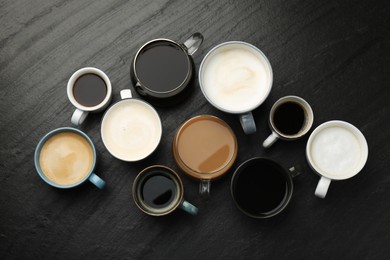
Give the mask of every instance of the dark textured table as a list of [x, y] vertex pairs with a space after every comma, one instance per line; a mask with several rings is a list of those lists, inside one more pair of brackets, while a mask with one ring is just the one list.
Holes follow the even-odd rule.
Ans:
[[[11, 259], [92, 259], [96, 258], [129, 259], [318, 259], [390, 259], [390, 144], [389, 137], [390, 103], [389, 42], [390, 7], [388, 1], [154, 1], [123, 1], [4, 0], [0, 2], [0, 85], [1, 89], [0, 152], [0, 258]], [[99, 159], [96, 171], [107, 183], [106, 190], [99, 190], [89, 183], [71, 190], [59, 190], [46, 185], [36, 173], [33, 161], [34, 148], [45, 133], [60, 126], [70, 126], [70, 118], [74, 108], [66, 97], [66, 84], [72, 73], [81, 67], [94, 66], [106, 72], [113, 84], [113, 102], [119, 101], [119, 90], [132, 87], [129, 75], [130, 62], [136, 51], [146, 41], [160, 37], [183, 41], [197, 30], [204, 35], [204, 43], [194, 57], [197, 70], [204, 55], [216, 44], [230, 40], [242, 40], [256, 45], [268, 56], [274, 71], [274, 86], [266, 102], [254, 111], [258, 131], [250, 136], [245, 136], [236, 117], [218, 111], [209, 104], [201, 93], [196, 77], [195, 90], [189, 98], [177, 106], [158, 109], [163, 125], [163, 139], [155, 153], [147, 159], [136, 163], [126, 163], [115, 159], [105, 150], [100, 137], [101, 114], [91, 115], [80, 129], [89, 135], [95, 143]], [[270, 132], [267, 121], [270, 108], [277, 99], [290, 94], [301, 96], [311, 103], [315, 114], [314, 127], [331, 119], [345, 120], [357, 126], [366, 136], [370, 150], [368, 162], [360, 174], [349, 180], [332, 183], [326, 199], [316, 198], [313, 193], [319, 177], [310, 170], [305, 158], [305, 147], [308, 136], [293, 142], [278, 142], [270, 150], [264, 150], [260, 145]], [[175, 131], [182, 122], [198, 114], [213, 114], [228, 122], [235, 132], [239, 143], [239, 153], [235, 165], [225, 177], [212, 183], [211, 198], [206, 202], [198, 196], [198, 183], [181, 174], [171, 155], [171, 144]], [[239, 164], [253, 156], [264, 156], [278, 161], [285, 167], [301, 164], [305, 172], [294, 180], [295, 188], [291, 202], [283, 213], [271, 219], [261, 220], [250, 219], [237, 210], [231, 198], [229, 186], [232, 173]], [[136, 174], [145, 167], [154, 164], [163, 164], [179, 171], [185, 186], [185, 197], [199, 207], [200, 213], [195, 218], [179, 210], [166, 217], [155, 218], [145, 215], [135, 205], [131, 196], [131, 187]]]

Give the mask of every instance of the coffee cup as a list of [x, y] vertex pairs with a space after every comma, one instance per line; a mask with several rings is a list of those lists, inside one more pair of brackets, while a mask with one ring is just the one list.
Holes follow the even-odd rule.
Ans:
[[156, 149], [160, 142], [162, 134], [162, 126], [160, 118], [156, 110], [148, 103], [140, 99], [132, 98], [132, 92], [128, 89], [120, 91], [121, 100], [110, 107], [104, 114], [101, 124], [101, 136], [104, 145], [111, 155], [121, 160], [129, 162], [133, 162], [141, 160], [149, 156]]
[[162, 106], [174, 104], [183, 100], [190, 93], [190, 83], [195, 71], [192, 56], [197, 50], [203, 41], [203, 36], [199, 33], [195, 33], [182, 44], [169, 39], [161, 38], [152, 40], [144, 44], [137, 52], [132, 62], [130, 72], [131, 78], [137, 92], [145, 99], [155, 105], [162, 105]]
[[239, 210], [249, 217], [261, 219], [271, 217], [277, 215], [285, 209], [289, 203], [293, 192], [293, 182], [292, 177], [298, 176], [299, 172], [296, 167], [291, 167], [288, 172], [278, 163], [269, 159], [256, 157], [246, 161], [239, 166], [234, 173], [231, 182], [231, 194], [235, 203]]
[[264, 53], [254, 46], [248, 43], [240, 41], [232, 41], [222, 43], [216, 46], [209, 51], [204, 58], [200, 66], [199, 73], [199, 82], [202, 92], [209, 103], [218, 109], [227, 113], [238, 114], [243, 129], [246, 134], [252, 134], [256, 132], [256, 125], [251, 111], [255, 109], [263, 103], [268, 96], [272, 88], [273, 76], [271, 65]]
[[82, 124], [89, 113], [95, 113], [103, 111], [110, 103], [112, 95], [112, 88], [111, 83], [107, 75], [102, 71], [96, 68], [90, 67], [86, 67], [75, 71], [70, 78], [67, 85], [67, 94], [70, 101], [76, 108], [71, 118], [71, 123], [77, 126]]
[[51, 131], [44, 136], [39, 142], [35, 151], [34, 161], [36, 170], [43, 181], [54, 187], [64, 189], [76, 187], [88, 180], [101, 189], [105, 187], [105, 182], [98, 176], [94, 172], [97, 157], [94, 145], [90, 138], [84, 133], [77, 129], [69, 127], [62, 127]]
[[310, 129], [313, 123], [314, 115], [311, 107], [308, 102], [301, 98], [297, 96], [285, 96], [276, 101], [272, 107], [270, 112], [269, 119], [269, 125], [271, 129], [272, 133], [263, 143], [263, 148], [268, 148], [279, 139], [286, 140], [295, 140], [301, 137], [307, 133]]
[[174, 158], [179, 167], [189, 176], [200, 181], [199, 192], [202, 195], [209, 195], [210, 191], [210, 182], [221, 177], [228, 172], [234, 163], [237, 157], [238, 145], [236, 137], [233, 131], [227, 123], [217, 117], [209, 115], [199, 115], [188, 120], [179, 127], [174, 137], [173, 144], [173, 152]]
[[186, 212], [192, 215], [196, 215], [198, 213], [198, 209], [183, 198], [184, 190], [182, 182], [179, 176], [174, 170], [162, 165], [154, 165], [142, 170], [136, 177], [133, 184], [132, 193], [135, 203], [140, 210], [149, 215], [154, 216], [162, 216], [171, 213], [179, 207]]
[[316, 197], [325, 198], [329, 187], [332, 180], [343, 180], [348, 179], [356, 175], [363, 169], [368, 157], [368, 146], [365, 138], [361, 131], [351, 124], [344, 121], [335, 120], [326, 122], [317, 127], [311, 134], [308, 140], [306, 148], [306, 157], [309, 164], [313, 171], [321, 177], [318, 183], [315, 193]]

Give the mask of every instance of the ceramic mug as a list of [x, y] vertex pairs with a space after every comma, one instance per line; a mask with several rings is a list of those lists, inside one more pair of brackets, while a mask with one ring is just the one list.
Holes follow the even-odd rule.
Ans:
[[313, 123], [314, 119], [314, 115], [311, 107], [308, 102], [300, 97], [296, 96], [285, 96], [276, 101], [272, 107], [270, 112], [269, 119], [269, 125], [271, 129], [272, 133], [263, 143], [263, 148], [268, 148], [279, 139], [290, 141], [295, 140], [305, 135], [310, 129]]
[[195, 67], [193, 63], [192, 55], [197, 51], [203, 41], [203, 36], [199, 33], [195, 33], [182, 43], [168, 39], [162, 38], [152, 40], [144, 44], [137, 52], [131, 64], [130, 75], [136, 90], [141, 96], [150, 102], [155, 105], [170, 105], [181, 101], [190, 93], [191, 81], [195, 72]]
[[248, 43], [240, 41], [232, 41], [219, 44], [210, 50], [203, 59], [199, 71], [199, 82], [202, 92], [209, 103], [218, 109], [227, 113], [238, 114], [243, 129], [246, 134], [252, 134], [256, 132], [256, 125], [251, 111], [255, 109], [263, 103], [268, 96], [272, 88], [273, 76], [271, 65], [264, 53], [254, 46]]
[[291, 167], [288, 172], [278, 163], [270, 159], [255, 157], [244, 162], [235, 171], [231, 180], [231, 194], [235, 203], [239, 210], [249, 217], [261, 219], [272, 217], [282, 212], [288, 205], [292, 196], [293, 190], [293, 182], [292, 178], [296, 176], [300, 173], [296, 167]]
[[63, 189], [72, 188], [80, 185], [88, 180], [101, 189], [105, 187], [105, 182], [98, 176], [94, 172], [97, 157], [94, 145], [90, 138], [84, 133], [77, 129], [69, 127], [62, 127], [51, 131], [44, 136], [39, 142], [35, 150], [34, 161], [36, 170], [43, 181], [54, 187]]
[[236, 160], [238, 148], [238, 143], [235, 134], [228, 124], [222, 120], [214, 116], [208, 115], [199, 115], [188, 120], [181, 125], [175, 134], [172, 146], [174, 158], [179, 167], [189, 176], [200, 181], [199, 190], [200, 195], [209, 195], [210, 191], [211, 181], [220, 178], [228, 172]]
[[71, 123], [77, 126], [83, 123], [89, 113], [95, 113], [103, 111], [108, 106], [111, 101], [112, 95], [112, 88], [111, 83], [107, 75], [99, 69], [91, 67], [85, 67], [74, 72], [67, 84], [67, 95], [69, 100], [76, 108], [71, 118]]
[[344, 121], [335, 120], [326, 122], [317, 127], [311, 134], [308, 140], [306, 148], [306, 158], [311, 168], [321, 177], [315, 191], [315, 195], [321, 198], [325, 198], [329, 187], [332, 180], [343, 180], [348, 179], [356, 175], [363, 169], [368, 157], [368, 147], [366, 139], [359, 129], [351, 124]]
[[101, 136], [104, 145], [111, 155], [121, 160], [128, 162], [134, 162], [144, 159], [154, 152], [159, 145], [162, 135], [162, 126], [160, 118], [156, 110], [151, 105], [144, 101], [139, 99], [133, 98], [130, 89], [125, 89], [120, 92], [121, 100], [110, 107], [104, 114], [101, 124]]
[[142, 170], [136, 177], [133, 184], [132, 192], [133, 198], [138, 208], [145, 213], [152, 216], [163, 216], [171, 213], [179, 207], [186, 212], [192, 215], [196, 215], [199, 211], [195, 206], [184, 200], [183, 196], [184, 192], [184, 188], [181, 180], [178, 174], [168, 167], [161, 165], [154, 165]]

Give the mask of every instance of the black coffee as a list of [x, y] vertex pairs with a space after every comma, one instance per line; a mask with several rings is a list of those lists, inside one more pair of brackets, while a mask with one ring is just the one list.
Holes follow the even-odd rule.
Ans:
[[294, 135], [298, 133], [304, 126], [306, 118], [305, 111], [301, 105], [297, 103], [293, 102], [287, 102], [282, 104], [277, 107], [274, 113], [273, 118], [274, 125], [277, 130], [283, 134], [288, 135]]
[[164, 175], [160, 174], [158, 175], [153, 175], [149, 177], [145, 180], [141, 186], [141, 193], [142, 199], [144, 203], [153, 208], [163, 208], [167, 206], [174, 200], [176, 192], [176, 186], [174, 181], [170, 178]]
[[253, 215], [265, 214], [270, 213], [280, 205], [286, 199], [288, 188], [286, 178], [281, 169], [270, 162], [253, 160], [249, 163], [240, 173], [237, 177], [234, 188], [235, 197], [237, 202], [243, 210]]
[[163, 41], [158, 41], [150, 44], [143, 48], [143, 49], [138, 55], [135, 66], [136, 74], [142, 85], [151, 90], [158, 92], [165, 92], [173, 90], [182, 84], [187, 77], [187, 74], [190, 68], [189, 59], [186, 53], [179, 47], [172, 43]]
[[80, 104], [87, 107], [92, 107], [100, 104], [105, 98], [107, 94], [107, 87], [104, 80], [98, 75], [92, 73], [88, 73], [83, 75], [78, 78], [74, 84], [73, 89], [73, 95], [76, 101]]

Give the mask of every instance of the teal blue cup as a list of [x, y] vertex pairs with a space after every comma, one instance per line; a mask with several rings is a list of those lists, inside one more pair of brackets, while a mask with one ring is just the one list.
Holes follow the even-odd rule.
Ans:
[[[62, 189], [75, 188], [88, 180], [101, 190], [105, 187], [105, 181], [95, 174], [94, 171], [97, 157], [95, 147], [91, 139], [83, 132], [77, 129], [69, 127], [62, 127], [53, 130], [46, 134], [39, 142], [35, 150], [34, 161], [36, 170], [41, 179], [51, 186]], [[77, 158], [78, 154], [77, 153], [80, 149], [72, 151], [69, 147], [75, 147], [70, 144], [69, 139], [56, 140], [52, 137], [58, 136], [62, 133], [70, 133], [71, 136], [76, 137], [71, 134], [75, 134], [82, 139], [77, 138], [77, 140], [85, 140], [80, 143], [89, 145], [88, 153], [87, 151], [89, 164], [86, 165], [87, 169], [79, 174], [77, 171], [79, 169], [77, 164], [72, 165], [72, 161], [77, 160], [82, 163], [84, 158]], [[66, 178], [63, 173], [61, 177], [54, 177], [57, 173], [52, 169], [57, 169], [60, 173], [64, 168], [69, 169], [71, 166], [73, 170], [71, 173], [77, 181], [70, 183], [60, 183], [61, 178]], [[42, 160], [41, 155], [42, 149], [48, 140], [50, 140], [50, 150], [44, 152], [42, 155], [48, 158]], [[42, 168], [49, 169], [46, 173]], [[67, 162], [71, 159], [71, 163]], [[52, 175], [52, 178], [47, 176]]]

